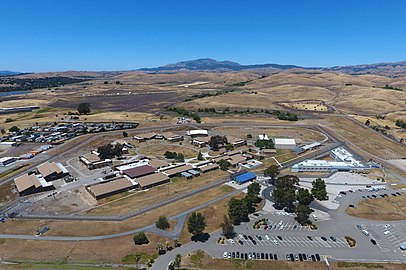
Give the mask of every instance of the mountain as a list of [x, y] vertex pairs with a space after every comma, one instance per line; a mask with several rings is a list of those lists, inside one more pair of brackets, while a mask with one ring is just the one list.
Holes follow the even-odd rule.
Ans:
[[338, 66], [327, 68], [321, 68], [325, 71], [329, 71], [340, 72], [355, 75], [367, 74], [371, 74], [389, 76], [403, 75], [406, 74], [406, 60], [401, 62], [384, 63], [366, 64], [347, 66]]
[[5, 71], [0, 71], [0, 76], [9, 76], [21, 74], [22, 73], [18, 72], [3, 70]]
[[278, 71], [292, 69], [302, 69], [344, 73], [353, 75], [372, 74], [386, 76], [395, 76], [406, 75], [406, 61], [389, 63], [380, 63], [329, 67], [322, 68], [320, 67], [304, 67], [293, 65], [267, 64], [242, 65], [238, 63], [230, 61], [219, 61], [208, 58], [201, 59], [184, 61], [159, 67], [151, 68], [143, 68], [138, 70], [153, 73], [159, 73], [185, 71], [238, 71], [252, 69], [272, 71]]
[[213, 59], [207, 58], [202, 59], [184, 61], [159, 67], [151, 68], [145, 68], [139, 69], [140, 71], [153, 72], [165, 72], [188, 71], [237, 71], [249, 69], [274, 69], [283, 70], [295, 68], [302, 68], [294, 65], [265, 64], [245, 65], [230, 61], [218, 61]]

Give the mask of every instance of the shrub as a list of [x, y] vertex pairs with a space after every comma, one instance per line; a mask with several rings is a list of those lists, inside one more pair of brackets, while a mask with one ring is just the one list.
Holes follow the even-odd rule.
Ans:
[[355, 247], [356, 245], [356, 240], [349, 236], [347, 236], [343, 237], [345, 238], [347, 242], [350, 247]]
[[148, 238], [147, 237], [144, 232], [139, 232], [141, 233], [135, 234], [133, 238], [135, 245], [139, 245], [148, 244], [149, 242]]

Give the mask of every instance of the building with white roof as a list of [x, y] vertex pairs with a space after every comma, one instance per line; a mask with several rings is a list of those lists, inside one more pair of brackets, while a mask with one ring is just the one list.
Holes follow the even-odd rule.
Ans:
[[264, 141], [269, 141], [269, 139], [268, 135], [264, 134], [260, 134], [259, 136], [258, 134], [258, 139], [262, 141], [263, 141], [266, 140]]
[[289, 139], [279, 138], [275, 138], [274, 141], [274, 147], [277, 149], [290, 149], [292, 150], [296, 148], [296, 143], [295, 139]]
[[353, 155], [343, 148], [339, 147], [331, 151], [331, 155], [336, 161], [318, 160], [306, 160], [302, 162], [295, 164], [291, 167], [291, 172], [325, 172], [348, 171], [363, 171], [368, 170], [371, 168], [365, 165], [360, 161], [356, 160]]
[[208, 131], [206, 130], [189, 130], [188, 132], [187, 130], [187, 135], [192, 137], [207, 136], [208, 136]]

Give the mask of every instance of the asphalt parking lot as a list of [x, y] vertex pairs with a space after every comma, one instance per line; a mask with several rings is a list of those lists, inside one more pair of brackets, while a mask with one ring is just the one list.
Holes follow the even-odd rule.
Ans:
[[[282, 211], [269, 212], [263, 211], [250, 215], [250, 221], [235, 227], [236, 236], [231, 240], [226, 240], [225, 245], [219, 245], [212, 241], [205, 250], [215, 257], [224, 257], [225, 252], [227, 257], [237, 252], [244, 253], [263, 252], [266, 260], [266, 253], [278, 254], [279, 260], [287, 260], [291, 253], [294, 261], [299, 260], [297, 254], [318, 254], [322, 259], [324, 255], [332, 259], [345, 259], [356, 260], [404, 262], [406, 258], [406, 251], [402, 251], [399, 246], [406, 241], [406, 224], [401, 221], [372, 221], [355, 218], [346, 214], [345, 209], [351, 205], [356, 206], [361, 199], [372, 199], [398, 195], [404, 192], [393, 190], [389, 187], [385, 189], [370, 189], [365, 187], [361, 189], [345, 190], [336, 198], [340, 205], [339, 209], [327, 211], [330, 218], [316, 221], [317, 230], [313, 230], [296, 222], [293, 215]], [[255, 222], [262, 219], [266, 219], [266, 230], [264, 225], [259, 229], [252, 228]], [[344, 236], [349, 236], [355, 239], [357, 243], [352, 249], [347, 243]], [[362, 233], [362, 229], [368, 230], [368, 237]], [[362, 225], [361, 230], [356, 225]]]
[[[254, 246], [283, 247], [292, 247], [315, 248], [347, 248], [349, 247], [344, 238], [336, 237], [335, 236], [334, 241], [327, 237], [323, 238], [327, 240], [322, 240], [322, 236], [279, 236], [263, 234], [258, 233], [257, 235], [240, 235], [232, 239], [226, 241], [226, 245]], [[249, 237], [253, 238], [251, 241]]]
[[399, 247], [401, 244], [406, 242], [406, 224], [392, 224], [388, 223], [386, 224], [368, 224], [370, 225], [361, 224], [362, 228], [364, 228], [369, 234], [367, 237], [376, 241], [376, 245], [383, 253], [389, 252], [400, 253], [406, 257], [406, 251], [399, 250]]

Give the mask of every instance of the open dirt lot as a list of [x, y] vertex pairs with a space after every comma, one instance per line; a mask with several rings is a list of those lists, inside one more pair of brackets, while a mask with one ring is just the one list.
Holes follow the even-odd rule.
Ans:
[[355, 208], [347, 208], [346, 213], [357, 217], [369, 219], [374, 220], [406, 220], [406, 195], [403, 195], [395, 197], [390, 197], [375, 199], [370, 199], [361, 201]]

